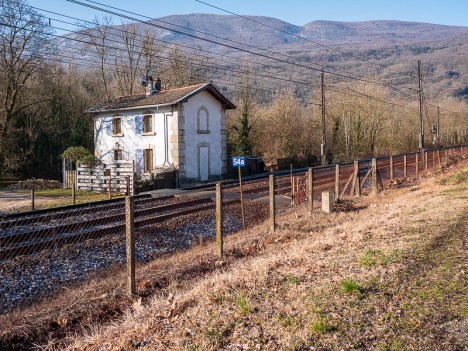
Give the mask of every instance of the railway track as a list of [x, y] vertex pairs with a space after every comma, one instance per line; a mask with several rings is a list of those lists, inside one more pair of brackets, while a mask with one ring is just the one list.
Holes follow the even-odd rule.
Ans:
[[[124, 233], [125, 227], [125, 203], [124, 198], [106, 201], [31, 212], [20, 214], [13, 214], [0, 217], [0, 259], [6, 259], [72, 243], [78, 242], [111, 234]], [[179, 218], [196, 213], [213, 211], [215, 207], [215, 196], [212, 184], [205, 187], [198, 187], [181, 195], [172, 195], [154, 198], [149, 195], [135, 196], [135, 227], [138, 228], [159, 223], [175, 218]], [[318, 198], [320, 191], [327, 189], [334, 189], [335, 181], [335, 166], [314, 168], [314, 197]], [[244, 182], [244, 194], [249, 198], [267, 196], [269, 192], [269, 179], [265, 177]], [[291, 195], [291, 174], [284, 174], [276, 177], [276, 194], [281, 195]], [[227, 206], [239, 203], [238, 192], [238, 185], [230, 183], [222, 188], [226, 194], [230, 194], [223, 203]], [[354, 167], [352, 163], [341, 165], [340, 170], [340, 187], [344, 186], [354, 171]], [[389, 180], [390, 163], [389, 158], [378, 159], [378, 167], [382, 180]], [[409, 154], [406, 159], [407, 171], [407, 176], [415, 175], [416, 159], [415, 154]], [[403, 175], [403, 156], [395, 156], [393, 160], [395, 178]], [[371, 166], [370, 160], [360, 161], [360, 176], [362, 177], [367, 173]], [[295, 171], [294, 176], [305, 179], [306, 175], [306, 169]]]

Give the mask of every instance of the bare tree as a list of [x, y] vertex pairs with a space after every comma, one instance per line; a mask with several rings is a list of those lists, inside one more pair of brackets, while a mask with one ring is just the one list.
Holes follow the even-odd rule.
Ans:
[[144, 52], [144, 46], [141, 45], [141, 40], [137, 32], [137, 28], [135, 24], [129, 24], [125, 25], [123, 24], [120, 30], [119, 40], [121, 40], [123, 47], [120, 49], [115, 50], [114, 59], [113, 73], [117, 83], [120, 94], [125, 95], [132, 95], [137, 76], [139, 72], [139, 67], [142, 56]]
[[8, 136], [15, 119], [19, 112], [32, 104], [37, 104], [45, 99], [38, 97], [29, 101], [23, 101], [22, 94], [26, 89], [28, 82], [41, 67], [47, 52], [51, 32], [43, 17], [30, 7], [28, 7], [25, 0], [3, 0], [0, 9], [0, 95], [2, 107], [0, 114], [0, 173], [4, 166]]
[[[92, 50], [96, 55], [98, 59], [98, 68], [106, 98], [108, 100], [110, 99], [109, 82], [110, 79], [109, 74], [109, 65], [108, 63], [110, 52], [107, 42], [110, 36], [111, 25], [112, 21], [111, 17], [104, 16], [100, 20], [97, 16], [90, 27], [80, 32], [86, 43], [83, 48], [83, 53], [86, 53]], [[87, 25], [87, 22], [82, 25]]]

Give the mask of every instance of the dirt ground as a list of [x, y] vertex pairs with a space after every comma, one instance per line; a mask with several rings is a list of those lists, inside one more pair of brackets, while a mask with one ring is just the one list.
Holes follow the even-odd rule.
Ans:
[[[31, 199], [29, 194], [23, 194], [12, 192], [0, 191], [0, 213], [11, 213], [15, 212], [26, 211], [31, 208]], [[39, 207], [43, 207], [48, 204], [52, 204], [57, 202], [58, 198], [37, 197], [36, 195], [35, 200], [35, 206]]]
[[[97, 350], [397, 350], [468, 350], [468, 336], [466, 329], [468, 317], [468, 256], [468, 165], [465, 161], [433, 176], [398, 184], [376, 195], [343, 201], [334, 214], [326, 215], [317, 209], [310, 215], [302, 208], [278, 217], [278, 230], [271, 234], [266, 223], [226, 238], [223, 260], [216, 257], [213, 243], [202, 242], [191, 250], [155, 260], [138, 270], [138, 296], [125, 298], [118, 294], [102, 293], [109, 281], [105, 279], [86, 286], [86, 291], [94, 291], [92, 303], [86, 301], [84, 293], [70, 292], [54, 302], [44, 301], [42, 305], [13, 315], [0, 317], [0, 324], [9, 319], [12, 327], [1, 335], [6, 344], [15, 333], [44, 349]], [[73, 309], [67, 308], [74, 297]], [[22, 326], [15, 331], [14, 324]], [[108, 279], [118, 279], [116, 274]]]

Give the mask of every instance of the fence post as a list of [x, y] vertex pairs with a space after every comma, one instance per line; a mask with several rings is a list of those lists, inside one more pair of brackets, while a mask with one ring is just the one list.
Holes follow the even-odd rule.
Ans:
[[419, 155], [417, 152], [415, 155], [415, 172], [416, 176], [419, 176]]
[[436, 163], [435, 159], [436, 155], [434, 150], [430, 152], [432, 152], [432, 162], [433, 160], [432, 164], [432, 168], [435, 169], [436, 167]]
[[428, 172], [428, 152], [424, 152], [424, 160], [425, 174], [429, 173]]
[[373, 194], [377, 194], [378, 190], [377, 175], [377, 160], [378, 159], [374, 158], [372, 160], [372, 173], [371, 171], [372, 177], [372, 192]]
[[217, 250], [219, 257], [223, 258], [223, 229], [222, 202], [222, 185], [219, 181], [216, 185], [216, 242]]
[[355, 196], [361, 197], [361, 190], [359, 174], [359, 161], [354, 161], [354, 183], [355, 187], [354, 190]]
[[31, 210], [35, 210], [35, 190], [33, 187], [31, 190]]
[[74, 179], [72, 182], [72, 202], [74, 206], [76, 203], [76, 187]]
[[109, 184], [108, 188], [110, 189], [108, 189], [109, 195], [108, 193], [109, 197], [109, 200], [112, 199], [112, 189], [111, 180], [111, 176], [109, 173], [108, 184]]
[[437, 154], [438, 168], [440, 169], [442, 168], [441, 165], [440, 151], [438, 150], [437, 149]]
[[335, 167], [335, 201], [337, 202], [339, 201], [340, 191], [340, 166], [338, 163]]
[[130, 192], [130, 176], [126, 176], [126, 196], [130, 196], [131, 195]]
[[404, 155], [403, 158], [403, 177], [406, 178], [407, 178], [407, 155]]
[[125, 200], [126, 226], [126, 255], [127, 277], [127, 292], [131, 295], [135, 295], [136, 291], [135, 266], [135, 244], [134, 221], [134, 200], [133, 196], [127, 196]]
[[448, 150], [446, 149], [444, 150], [445, 152], [444, 162], [447, 163], [448, 161]]
[[269, 178], [269, 194], [270, 214], [270, 231], [271, 233], [275, 232], [276, 225], [275, 214], [276, 216], [275, 210], [276, 212], [275, 199], [275, 186], [274, 175], [270, 175]]
[[393, 160], [393, 156], [390, 156], [389, 163], [390, 161], [390, 180], [392, 181], [394, 178]]
[[313, 210], [313, 170], [314, 169], [310, 168], [308, 170], [307, 176], [308, 202], [308, 213], [311, 214], [312, 214]]

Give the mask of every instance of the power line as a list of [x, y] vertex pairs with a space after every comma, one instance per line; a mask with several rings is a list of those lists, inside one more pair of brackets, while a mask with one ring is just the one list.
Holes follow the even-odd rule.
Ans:
[[[241, 18], [269, 28], [291, 36], [314, 44], [327, 49], [338, 52], [344, 55], [352, 57], [383, 68], [387, 68], [392, 71], [401, 74], [405, 74], [403, 72], [383, 66], [368, 59], [363, 58], [356, 56], [351, 53], [347, 53], [343, 51], [328, 45], [323, 44], [309, 39], [286, 31], [265, 23], [261, 22], [249, 17], [240, 15], [231, 11], [221, 8], [203, 1], [199, 0], [195, 0], [195, 1], [219, 10]], [[414, 77], [411, 75], [409, 76], [405, 76], [405, 78]]]
[[[137, 18], [113, 11], [102, 8], [76, 0], [66, 0], [66, 1], [113, 15], [130, 20], [152, 26], [161, 29], [167, 30], [199, 40], [226, 47], [235, 50], [254, 55], [284, 63], [294, 65], [294, 66], [325, 73], [344, 78], [363, 81], [371, 84], [386, 85], [386, 83], [376, 81], [372, 81], [368, 79], [350, 76], [337, 73], [327, 70], [307, 66], [268, 55], [250, 50], [241, 48], [235, 46], [199, 36], [153, 23], [150, 23]], [[236, 43], [255, 49], [272, 53], [289, 58], [291, 57], [262, 48], [256, 47], [251, 45], [230, 40], [206, 33], [192, 30], [192, 29], [155, 19], [157, 21], [178, 27], [183, 28], [219, 39]], [[152, 19], [146, 16], [114, 7], [89, 0], [84, 0], [92, 3], [97, 4], [123, 12], [139, 16], [143, 18]]]

